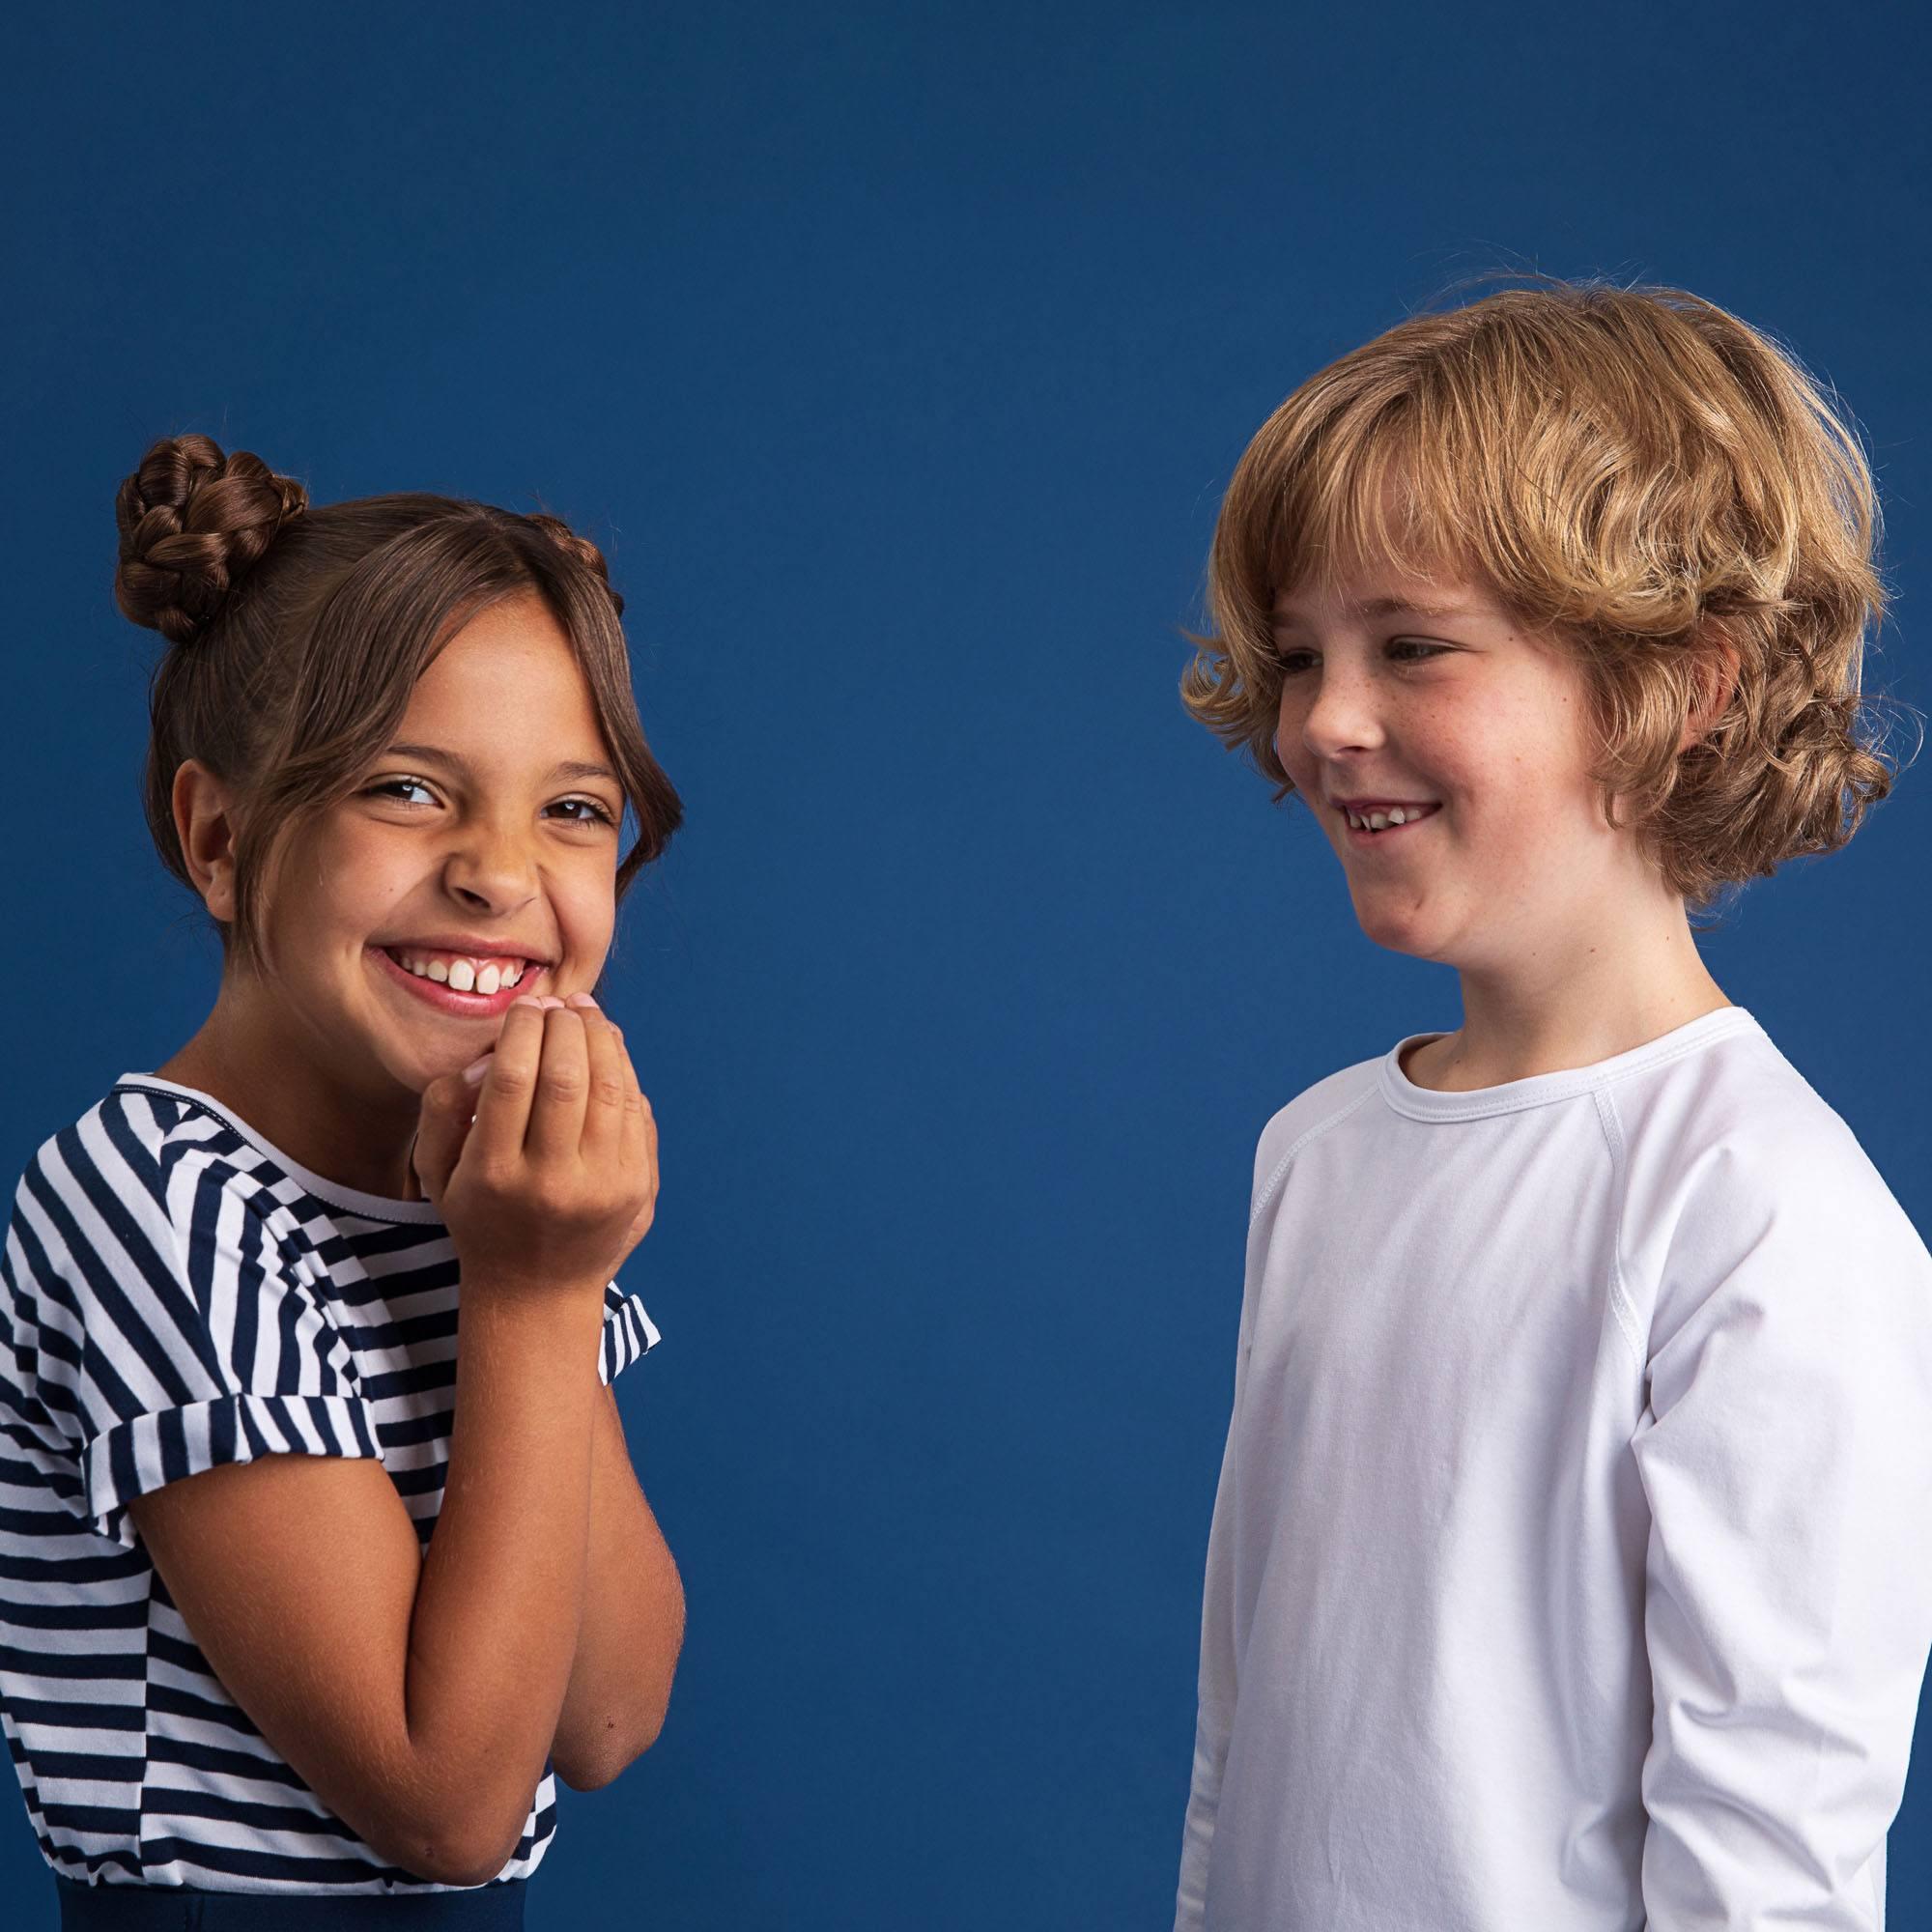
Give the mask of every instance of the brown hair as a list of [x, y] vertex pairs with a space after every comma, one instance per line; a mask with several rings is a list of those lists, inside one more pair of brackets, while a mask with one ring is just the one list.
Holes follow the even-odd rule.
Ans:
[[[1892, 767], [1860, 729], [1864, 636], [1885, 609], [1872, 553], [1880, 515], [1859, 440], [1792, 355], [1717, 305], [1680, 290], [1539, 280], [1444, 312], [1416, 315], [1308, 379], [1268, 417], [1240, 459], [1219, 513], [1206, 583], [1212, 635], [1201, 638], [1180, 687], [1186, 708], [1277, 782], [1279, 799], [1294, 789], [1273, 747], [1282, 679], [1270, 634], [1276, 594], [1375, 557], [1423, 577], [1447, 569], [1491, 588], [1511, 614], [1571, 653], [1583, 669], [1602, 751], [1592, 769], [1610, 824], [1612, 794], [1629, 794], [1638, 844], [1693, 907], [1798, 854], [1835, 851], [1892, 784]], [[1676, 750], [1726, 645], [1739, 654], [1736, 680], [1697, 743]]]
[[620, 612], [600, 551], [557, 520], [429, 494], [387, 495], [310, 508], [304, 488], [243, 450], [228, 455], [204, 435], [157, 440], [117, 493], [120, 552], [114, 595], [127, 617], [162, 632], [171, 646], [154, 670], [144, 808], [162, 864], [192, 889], [172, 811], [172, 781], [184, 760], [197, 758], [240, 792], [234, 928], [220, 924], [224, 952], [259, 966], [264, 884], [285, 833], [347, 796], [400, 725], [416, 680], [451, 636], [484, 608], [523, 591], [539, 595], [571, 643], [640, 835], [616, 870], [618, 899], [682, 821], [680, 799], [649, 750], [636, 708]]

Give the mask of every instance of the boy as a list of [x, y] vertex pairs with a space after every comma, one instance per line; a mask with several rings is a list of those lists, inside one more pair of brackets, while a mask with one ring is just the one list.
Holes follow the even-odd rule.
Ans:
[[1932, 1616], [1932, 1257], [1845, 1124], [1702, 967], [1686, 913], [1797, 853], [1836, 850], [1891, 777], [1856, 730], [1864, 632], [1880, 611], [1870, 477], [1858, 445], [1797, 366], [1753, 329], [1694, 296], [1555, 283], [1409, 320], [1310, 380], [1262, 428], [1237, 468], [1215, 532], [1208, 587], [1215, 630], [1182, 682], [1187, 706], [1316, 813], [1371, 940], [1459, 970], [1464, 1024], [1417, 1036], [1313, 1085], [1268, 1122], [1258, 1150], [1231, 1424], [1208, 1540], [1197, 1740], [1175, 1925], [1224, 1932], [1542, 1932], [1883, 1926], [1885, 1830], [1900, 1803]]

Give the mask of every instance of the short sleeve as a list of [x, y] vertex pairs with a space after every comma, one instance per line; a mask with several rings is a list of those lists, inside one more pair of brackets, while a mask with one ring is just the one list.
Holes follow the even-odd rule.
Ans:
[[130, 1131], [126, 1118], [102, 1111], [47, 1142], [20, 1183], [10, 1237], [14, 1400], [30, 1401], [77, 1466], [78, 1483], [61, 1487], [62, 1501], [97, 1533], [132, 1549], [139, 1542], [126, 1506], [138, 1495], [216, 1465], [281, 1452], [383, 1458], [349, 1344], [334, 1322], [292, 1217], [243, 1172], [201, 1153], [164, 1163]]
[[617, 1375], [651, 1350], [661, 1338], [639, 1296], [625, 1292], [614, 1280], [607, 1285], [605, 1295], [606, 1314], [600, 1341], [599, 1381], [606, 1386], [611, 1383]]
[[1847, 1130], [1843, 1140], [1806, 1146], [1802, 1159], [1724, 1154], [1686, 1214], [1652, 1329], [1648, 1407], [1632, 1443], [1651, 1515], [1646, 1564], [1645, 1637], [1652, 1676], [1653, 1736], [1640, 1779], [1648, 1823], [1641, 1870], [1646, 1921], [1661, 1932], [1775, 1923], [1874, 1932], [1883, 1919], [1878, 1888], [1885, 1834], [1900, 1804], [1932, 1621], [1932, 1258]]

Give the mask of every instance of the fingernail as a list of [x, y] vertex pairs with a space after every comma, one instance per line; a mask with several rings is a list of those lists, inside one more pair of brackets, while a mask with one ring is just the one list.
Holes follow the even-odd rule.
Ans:
[[478, 1084], [484, 1079], [492, 1055], [486, 1054], [463, 1069], [462, 1078], [466, 1083], [473, 1086]]
[[586, 991], [578, 991], [569, 996], [566, 1004], [578, 1003], [596, 1009], [598, 1004], [592, 996]]
[[520, 995], [511, 1002], [511, 1007], [526, 1006], [541, 1010], [541, 1002], [538, 996], [532, 995]]

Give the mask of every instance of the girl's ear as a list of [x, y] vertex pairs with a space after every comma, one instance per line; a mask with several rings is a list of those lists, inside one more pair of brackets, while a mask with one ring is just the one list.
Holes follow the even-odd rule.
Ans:
[[195, 886], [213, 918], [231, 924], [235, 915], [234, 860], [234, 826], [231, 796], [225, 783], [198, 760], [188, 759], [177, 769], [172, 789], [173, 815], [183, 855]]
[[1682, 753], [1702, 740], [1720, 718], [1735, 695], [1742, 658], [1738, 648], [1721, 630], [1714, 627], [1700, 646], [1693, 675], [1695, 695], [1691, 712], [1681, 736], [1678, 751]]

